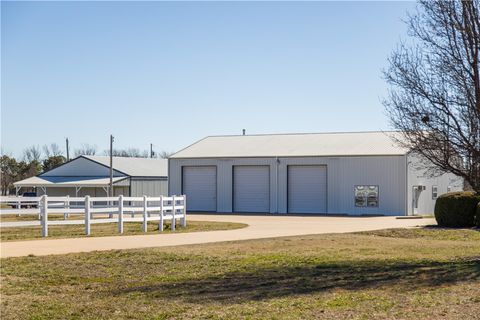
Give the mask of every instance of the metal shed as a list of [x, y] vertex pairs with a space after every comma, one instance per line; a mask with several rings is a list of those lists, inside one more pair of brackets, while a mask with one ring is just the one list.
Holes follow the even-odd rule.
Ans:
[[[110, 156], [80, 156], [60, 166], [37, 176], [25, 179], [14, 183], [17, 193], [23, 188], [35, 188], [37, 195], [47, 194], [54, 196], [83, 196], [87, 195], [94, 196], [107, 196], [109, 192], [109, 166]], [[168, 161], [164, 159], [113, 157], [113, 181], [114, 195], [139, 196], [155, 196], [168, 194]]]
[[393, 138], [399, 137], [397, 132], [355, 132], [351, 133], [326, 133], [222, 136], [207, 137], [172, 155], [169, 160], [169, 194], [187, 194], [189, 211], [240, 212], [253, 212], [311, 214], [388, 215], [403, 215], [432, 213], [436, 197], [448, 191], [462, 190], [463, 180], [449, 173], [438, 177], [429, 177], [417, 157], [408, 150], [396, 145]]

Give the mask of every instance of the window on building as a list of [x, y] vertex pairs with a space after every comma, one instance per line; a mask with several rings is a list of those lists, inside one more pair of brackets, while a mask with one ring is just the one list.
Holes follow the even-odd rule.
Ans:
[[365, 207], [366, 205], [366, 191], [364, 190], [364, 186], [355, 186], [355, 206], [358, 207]]
[[437, 199], [438, 195], [438, 187], [436, 186], [432, 186], [432, 198], [433, 200]]
[[372, 185], [358, 185], [354, 187], [355, 207], [378, 207], [379, 203], [379, 187]]

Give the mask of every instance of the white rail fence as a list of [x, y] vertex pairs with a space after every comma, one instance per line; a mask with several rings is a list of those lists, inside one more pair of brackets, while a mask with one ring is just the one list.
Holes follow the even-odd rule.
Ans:
[[[159, 231], [163, 232], [165, 222], [171, 221], [171, 230], [175, 231], [176, 220], [179, 219], [182, 226], [186, 227], [187, 222], [186, 205], [186, 196], [137, 197], [125, 197], [121, 195], [118, 197], [52, 197], [45, 195], [41, 197], [20, 197], [0, 198], [0, 203], [5, 203], [12, 207], [12, 209], [0, 209], [0, 215], [13, 214], [20, 215], [37, 215], [41, 221], [42, 237], [48, 237], [48, 226], [61, 224], [49, 221], [49, 214], [63, 214], [66, 220], [70, 214], [84, 215], [85, 235], [91, 235], [91, 224], [100, 223], [98, 219], [94, 219], [95, 214], [96, 216], [109, 214], [109, 222], [117, 222], [118, 226], [118, 231], [121, 235], [124, 230], [125, 214], [129, 214], [133, 218], [140, 213], [142, 217], [142, 231], [147, 233], [148, 221], [158, 221]], [[130, 222], [137, 221], [130, 219], [125, 222]], [[116, 221], [113, 215], [117, 215]], [[101, 223], [105, 223], [104, 219]]]

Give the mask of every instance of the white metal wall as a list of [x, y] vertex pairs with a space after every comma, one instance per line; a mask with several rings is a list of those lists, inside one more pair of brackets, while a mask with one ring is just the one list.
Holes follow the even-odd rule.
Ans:
[[432, 171], [428, 170], [424, 161], [422, 161], [420, 156], [413, 154], [409, 154], [407, 158], [408, 162], [408, 174], [407, 201], [408, 215], [413, 215], [413, 186], [423, 185], [427, 188], [420, 193], [417, 210], [417, 214], [433, 214], [436, 200], [432, 198], [432, 187], [437, 185], [438, 196], [447, 192], [448, 185], [451, 187], [451, 192], [463, 190], [463, 179], [451, 173], [447, 173], [440, 175], [434, 175]]
[[162, 195], [168, 195], [168, 183], [167, 179], [152, 179], [144, 178], [146, 179], [136, 178], [131, 178], [130, 186], [131, 192], [131, 196], [135, 197], [140, 196], [154, 196], [154, 197]]
[[[405, 156], [369, 156], [367, 157], [318, 157], [278, 158], [236, 158], [214, 159], [170, 159], [169, 166], [169, 194], [181, 194], [182, 174], [182, 166], [212, 165], [217, 167], [217, 212], [232, 212], [232, 190], [233, 166], [240, 165], [270, 165], [270, 213], [287, 213], [287, 165], [327, 165], [327, 213], [334, 214], [350, 214], [354, 215], [369, 214], [404, 215], [406, 211], [406, 180], [407, 172]], [[354, 207], [354, 185], [379, 185], [380, 198], [378, 207]]]

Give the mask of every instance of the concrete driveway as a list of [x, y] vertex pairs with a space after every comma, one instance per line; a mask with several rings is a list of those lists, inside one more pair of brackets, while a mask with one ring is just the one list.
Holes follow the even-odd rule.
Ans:
[[62, 239], [47, 239], [12, 242], [1, 242], [0, 247], [0, 258], [26, 256], [30, 254], [41, 255], [59, 254], [108, 250], [117, 249], [125, 249], [172, 246], [255, 239], [289, 236], [332, 233], [343, 233], [374, 230], [390, 228], [403, 228], [435, 224], [435, 219], [397, 219], [393, 217], [339, 217], [317, 216], [308, 217], [300, 216], [279, 216], [229, 215], [204, 215], [196, 214], [187, 216], [190, 221], [223, 221], [244, 223], [250, 225], [246, 228], [233, 230], [170, 234], [146, 235], [98, 237]]

